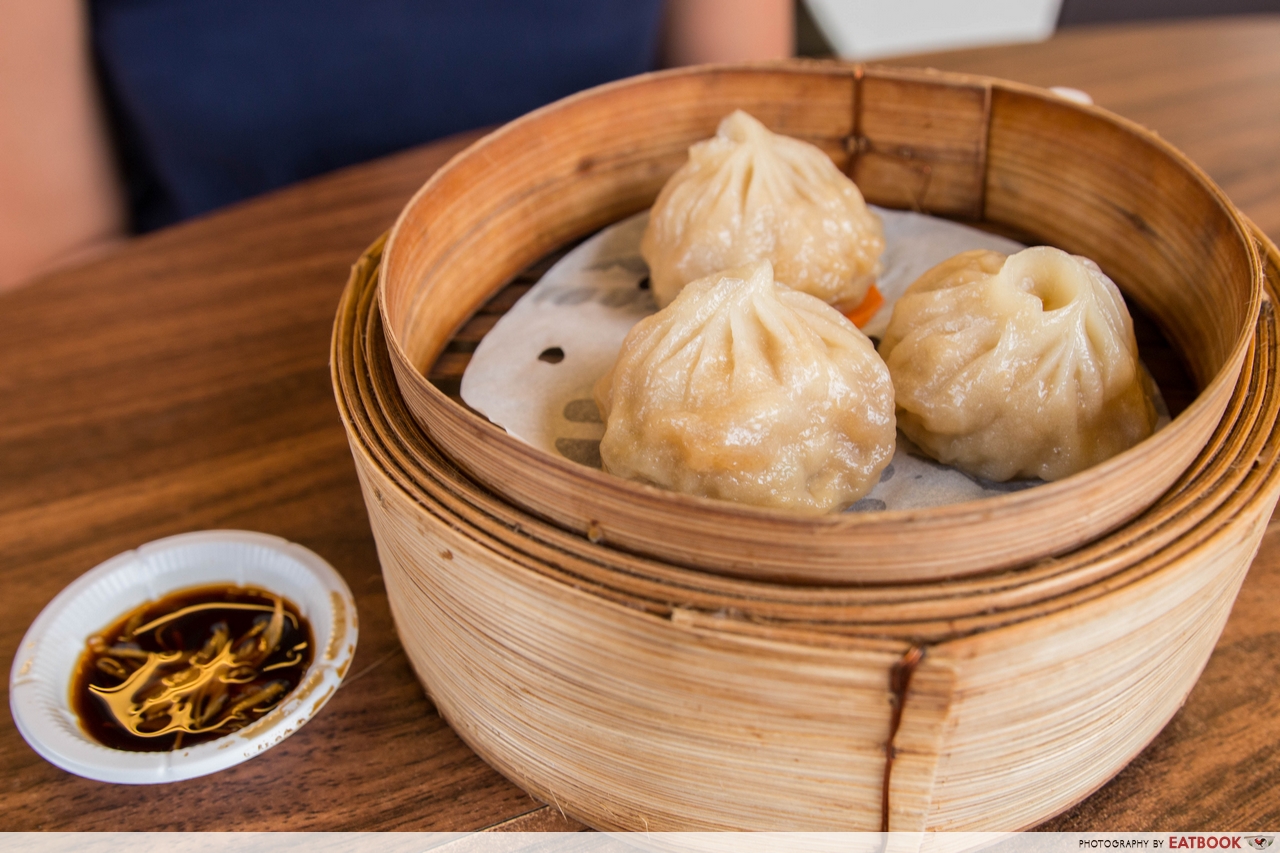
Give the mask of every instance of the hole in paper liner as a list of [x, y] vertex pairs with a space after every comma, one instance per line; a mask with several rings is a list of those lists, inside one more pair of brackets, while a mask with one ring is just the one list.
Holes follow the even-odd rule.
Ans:
[[588, 399], [576, 399], [565, 404], [562, 414], [565, 419], [573, 423], [588, 423], [599, 424], [603, 423], [599, 410], [594, 400]]
[[582, 439], [556, 438], [555, 447], [561, 455], [570, 460], [586, 466], [598, 469], [602, 468], [602, 463], [600, 455], [600, 440]]

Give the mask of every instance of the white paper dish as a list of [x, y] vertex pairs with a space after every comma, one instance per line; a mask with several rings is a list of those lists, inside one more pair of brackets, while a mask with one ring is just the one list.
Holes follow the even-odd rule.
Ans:
[[[10, 673], [10, 708], [18, 730], [35, 752], [66, 771], [98, 781], [131, 784], [174, 782], [209, 774], [248, 760], [277, 744], [315, 715], [339, 686], [353, 656], [357, 640], [357, 615], [350, 589], [332, 566], [310, 550], [275, 536], [247, 531], [201, 531], [161, 539], [111, 558], [73, 581], [44, 608], [23, 638]], [[170, 752], [130, 752], [103, 747], [83, 732], [70, 705], [70, 683], [77, 662], [90, 635], [137, 606], [181, 589], [216, 584], [250, 585], [274, 592], [292, 601], [311, 625], [316, 653], [299, 686], [276, 709], [241, 730], [215, 740]]]

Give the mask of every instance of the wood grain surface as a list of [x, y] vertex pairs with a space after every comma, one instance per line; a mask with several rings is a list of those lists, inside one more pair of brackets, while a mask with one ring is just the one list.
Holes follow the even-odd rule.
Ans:
[[1085, 91], [1099, 105], [1154, 130], [1195, 161], [1272, 240], [1280, 239], [1280, 143], [1280, 14], [1066, 29], [1042, 43], [927, 54], [896, 59], [890, 63], [996, 76], [1042, 87], [1064, 86]]
[[[420, 183], [469, 140], [464, 136], [352, 168], [130, 243], [108, 258], [46, 278], [0, 299], [0, 661], [7, 666], [26, 627], [59, 589], [100, 561], [154, 538], [200, 528], [243, 528], [281, 535], [317, 551], [348, 579], [362, 618], [357, 658], [343, 686], [315, 720], [261, 758], [208, 777], [161, 787], [112, 786], [76, 778], [43, 761], [20, 739], [7, 712], [0, 712], [0, 828], [7, 830], [343, 829], [434, 830], [574, 828], [483, 764], [439, 719], [411, 673], [392, 628], [372, 537], [331, 389], [326, 361], [334, 311], [350, 265], [394, 217]], [[1280, 16], [1069, 31], [1044, 44], [930, 55], [921, 64], [1088, 90], [1098, 103], [1155, 129], [1199, 163], [1273, 240], [1280, 236]], [[1043, 827], [1063, 830], [1275, 830], [1280, 826], [1280, 636], [1273, 613], [1280, 594], [1280, 530], [1273, 521], [1214, 655], [1184, 708], [1139, 758], [1093, 796]]]

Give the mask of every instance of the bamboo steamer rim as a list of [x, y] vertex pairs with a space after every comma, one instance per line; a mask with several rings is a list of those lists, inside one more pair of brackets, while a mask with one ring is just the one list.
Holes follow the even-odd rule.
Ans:
[[[1252, 420], [1259, 417], [1269, 424], [1273, 422], [1275, 402], [1270, 387], [1260, 388], [1257, 383], [1266, 379], [1252, 376], [1253, 368], [1251, 362], [1246, 364], [1248, 371], [1242, 371], [1239, 384], [1232, 398], [1232, 405], [1219, 427], [1219, 433], [1238, 433], [1240, 429], [1239, 416], [1246, 413]], [[1202, 461], [1195, 465], [1184, 474], [1182, 480], [1188, 482], [1200, 475], [1210, 466], [1229, 471], [1240, 466], [1234, 455], [1229, 461], [1223, 458], [1221, 442], [1216, 436], [1202, 455]], [[402, 410], [404, 406], [395, 387], [383, 388], [384, 383], [375, 379], [371, 382], [376, 399], [366, 400], [369, 409], [379, 410], [392, 421], [391, 412]], [[367, 322], [367, 366], [376, 372], [378, 364], [385, 359], [385, 353], [379, 353], [381, 325], [375, 315], [369, 315]], [[947, 581], [945, 585], [956, 590], [971, 585], [992, 583], [988, 577]], [[519, 516], [517, 521], [508, 516], [504, 523], [517, 525], [525, 532], [538, 527], [540, 523], [526, 516]], [[411, 468], [420, 460], [427, 464], [422, 450], [405, 449], [402, 461]], [[882, 591], [892, 590], [899, 593], [941, 586], [939, 582], [923, 586], [917, 584], [904, 587], [874, 587]], [[442, 473], [441, 466], [454, 470], [445, 459], [440, 463], [430, 463], [431, 471], [444, 483], [449, 480], [449, 474]], [[1183, 486], [1179, 485], [1158, 502], [1147, 515], [1153, 515], [1156, 508], [1171, 503]], [[397, 432], [392, 439], [408, 446], [420, 435]], [[371, 261], [376, 270], [381, 246], [376, 244], [365, 257], [365, 261]], [[1002, 577], [1021, 579], [1027, 577], [1028, 570], [1015, 572], [1001, 572]], [[455, 472], [454, 488], [465, 488], [469, 485], [463, 476]], [[831, 589], [809, 588], [824, 598], [834, 593]], [[484, 495], [474, 492], [470, 499], [474, 501], [484, 501]], [[1268, 315], [1267, 331], [1271, 331], [1274, 321], [1274, 316]], [[1258, 368], [1268, 377], [1271, 371], [1263, 365]], [[1203, 493], [1197, 496], [1197, 503], [1203, 503], [1205, 497]], [[422, 437], [422, 447], [431, 448], [426, 439]], [[435, 459], [435, 450], [428, 449], [426, 453]], [[614, 553], [615, 559], [624, 558], [628, 555]], [[487, 505], [491, 513], [495, 504], [491, 501]], [[709, 584], [713, 579], [705, 576], [702, 581]], [[1264, 332], [1264, 325], [1260, 320], [1259, 333]], [[732, 585], [734, 581], [727, 579], [723, 583]], [[415, 432], [414, 425], [410, 422], [410, 432]], [[407, 416], [399, 420], [411, 421]], [[1269, 354], [1271, 350], [1267, 349], [1262, 354]], [[361, 295], [362, 302], [368, 295]]]
[[[679, 582], [653, 597], [641, 600], [625, 590], [633, 574], [623, 568], [608, 565], [609, 549], [582, 542], [620, 582], [612, 592], [598, 587], [597, 594], [618, 597], [632, 608], [653, 609], [654, 601], [668, 605], [656, 609], [695, 623], [711, 617], [713, 625], [742, 628], [742, 618], [775, 636], [805, 637], [817, 634], [883, 639], [890, 641], [936, 642], [1017, 623], [1078, 604], [1138, 581], [1198, 548], [1196, 531], [1212, 530], [1261, 501], [1273, 499], [1278, 443], [1274, 430], [1279, 410], [1276, 319], [1268, 298], [1268, 310], [1259, 323], [1258, 367], [1242, 379], [1235, 398], [1251, 403], [1247, 418], [1233, 418], [1222, 442], [1210, 452], [1219, 459], [1194, 471], [1170, 513], [1192, 515], [1191, 528], [1179, 532], [1175, 541], [1134, 539], [1124, 529], [1106, 538], [1115, 541], [1114, 551], [1100, 568], [1087, 558], [1069, 571], [1076, 583], [1061, 588], [1051, 585], [1044, 597], [1025, 598], [997, 608], [984, 596], [956, 596], [956, 582], [925, 584], [949, 608], [940, 616], [912, 615], [910, 603], [885, 602], [879, 624], [866, 622], [871, 614], [846, 610], [840, 618], [854, 623], [852, 632], [835, 623], [832, 612], [798, 613], [783, 600], [769, 601], [770, 594], [792, 592], [775, 584], [717, 577], [673, 568]], [[347, 307], [340, 307], [333, 338], [332, 375], [339, 406], [355, 451], [361, 445], [366, 456], [425, 510], [451, 488], [434, 469], [409, 470], [407, 478], [388, 471], [357, 419], [370, 416], [359, 394], [351, 396], [349, 372], [357, 372], [366, 349], [370, 360], [388, 357], [372, 333], [362, 341], [358, 331], [352, 337]], [[362, 324], [360, 317], [372, 296], [367, 267], [378, 262], [377, 243], [354, 270], [342, 306], [355, 302], [355, 324], [376, 332], [381, 317], [370, 311]], [[485, 527], [486, 536], [495, 536], [522, 553], [534, 554], [521, 543], [535, 535], [538, 522], [515, 511]], [[795, 591], [808, 598], [857, 596], [859, 590], [800, 588]], [[717, 603], [697, 605], [689, 594], [700, 587], [721, 589]], [[1280, 285], [1280, 254], [1270, 245], [1271, 278]], [[707, 611], [737, 611], [739, 619], [706, 616]], [[1206, 476], [1228, 480], [1197, 489]], [[1105, 544], [1105, 540], [1083, 549], [1082, 558]], [[561, 581], [581, 586], [581, 580], [560, 573]], [[535, 568], [535, 555], [529, 569], [547, 575], [548, 567]], [[476, 523], [452, 517], [450, 525]], [[736, 587], [736, 597], [727, 597], [726, 587]], [[412, 454], [402, 458], [412, 467]], [[1159, 513], [1157, 506], [1142, 518]], [[387, 393], [397, 393], [392, 382]]]
[[[1176, 459], [1179, 471], [1192, 461], [1199, 447], [1187, 447], [1189, 438], [1207, 440], [1226, 406], [1249, 347], [1262, 298], [1262, 264], [1248, 227], [1218, 187], [1196, 166], [1152, 132], [1096, 106], [1071, 103], [1037, 88], [979, 76], [877, 69], [826, 62], [796, 62], [670, 70], [608, 84], [542, 108], [494, 131], [451, 159], [413, 196], [390, 233], [380, 270], [379, 307], [393, 366], [410, 409], [440, 449], [485, 485], [532, 512], [580, 534], [600, 532], [619, 548], [726, 575], [827, 584], [922, 581], [980, 573], [1022, 565], [1076, 546], [1131, 519], [1160, 495], [1146, 494], [1138, 505], [1125, 505], [1113, 495], [1148, 488], [1153, 471], [1165, 477], [1169, 466], [1152, 462], [1156, 457]], [[681, 494], [626, 480], [538, 451], [453, 401], [424, 378], [424, 365], [415, 363], [403, 341], [405, 313], [391, 305], [387, 292], [402, 284], [391, 278], [401, 242], [413, 240], [413, 214], [463, 167], [500, 156], [502, 147], [530, 134], [565, 111], [662, 81], [694, 75], [800, 73], [814, 70], [847, 72], [859, 85], [867, 77], [979, 86], [990, 92], [1015, 93], [1100, 120], [1139, 139], [1181, 168], [1221, 215], [1252, 273], [1242, 323], [1222, 364], [1189, 407], [1162, 430], [1135, 447], [1081, 473], [1028, 490], [942, 507], [812, 517]], [[627, 521], [644, 515], [679, 525], [692, 518], [713, 531], [724, 530], [716, 544], [733, 548], [743, 532], [756, 548], [783, 539], [796, 554], [759, 559], [750, 553], [729, 558], [715, 552], [679, 551], [656, 539], [627, 539]], [[1041, 517], [1072, 518], [1081, 511], [1065, 508], [1091, 495], [1112, 501], [1105, 512], [1096, 512], [1088, 536], [1066, 545], [1009, 551], [1000, 545], [999, 531], [1026, 525]], [[483, 449], [484, 463], [564, 482], [563, 494], [586, 495], [572, 508], [543, 504], [513, 489], [490, 471], [477, 470], [476, 448]], [[905, 538], [916, 542], [976, 529], [986, 532], [967, 537], [971, 549], [990, 545], [989, 553], [958, 555], [950, 544], [937, 547], [942, 564], [886, 563], [883, 554]], [[582, 505], [608, 506], [622, 521], [595, 519]], [[838, 544], [855, 550], [842, 552], [855, 564], [833, 564], [831, 554]], [[876, 562], [858, 563], [858, 548], [880, 555]], [[471, 311], [505, 282], [505, 276], [477, 299]], [[807, 559], [809, 547], [821, 547], [825, 562]]]
[[[1108, 549], [1114, 549], [1119, 532], [1056, 560], [1016, 571], [1003, 571], [996, 577], [985, 576], [905, 586], [843, 587], [787, 587], [696, 573], [697, 583], [681, 580], [671, 581], [687, 592], [697, 589], [739, 590], [750, 586], [746, 598], [761, 599], [766, 588], [774, 598], [801, 606], [824, 605], [857, 599], [860, 606], [885, 605], [898, 608], [910, 602], [942, 597], [949, 601], [984, 593], [989, 588], [1006, 590], [1038, 584], [1056, 586], [1061, 575], [1081, 575], [1074, 568], [1089, 562], [1089, 571], [1096, 574], [1115, 561]], [[1142, 517], [1123, 528], [1125, 540], [1141, 538], [1168, 541], [1220, 503], [1217, 497], [1234, 492], [1247, 469], [1238, 459], [1258, 456], [1276, 418], [1277, 400], [1271, 385], [1259, 385], [1272, 375], [1275, 360], [1272, 346], [1260, 353], [1271, 357], [1266, 364], [1242, 374], [1229, 418], [1224, 418], [1222, 432], [1234, 436], [1242, 430], [1237, 415], [1245, 415], [1253, 426], [1251, 451], [1224, 456], [1221, 441], [1214, 441], [1202, 456], [1211, 457], [1182, 478], [1229, 475], [1195, 496], [1189, 511], [1180, 488], [1173, 489]], [[519, 531], [520, 540], [541, 539], [551, 547], [568, 551], [579, 545], [589, 554], [599, 548], [497, 502], [478, 489], [467, 490], [472, 484], [446, 461], [430, 450], [425, 458], [420, 448], [430, 446], [410, 417], [393, 418], [391, 414], [404, 408], [395, 385], [371, 376], [372, 399], [365, 395], [365, 382], [359, 382], [362, 400], [372, 421], [378, 413], [384, 414], [390, 434], [386, 449], [399, 460], [391, 463], [377, 452], [378, 437], [362, 433], [384, 465], [416, 470], [419, 457], [430, 470], [420, 469], [416, 477], [437, 482], [436, 497], [442, 492], [468, 492], [465, 499], [491, 516], [499, 536], [508, 529]], [[609, 553], [613, 566], [633, 577], [669, 577], [682, 571], [677, 568], [661, 567], [618, 552]], [[376, 373], [386, 356], [380, 345], [378, 315], [367, 317], [366, 367]], [[1275, 340], [1274, 313], [1268, 312], [1266, 325], [1260, 321], [1258, 332], [1269, 331], [1268, 340]], [[397, 420], [407, 425], [407, 432], [395, 429]], [[417, 484], [411, 481], [401, 483], [412, 490]], [[734, 607], [738, 602], [726, 601], [721, 607]], [[409, 448], [417, 439], [420, 449]], [[398, 455], [399, 443], [407, 446]]]

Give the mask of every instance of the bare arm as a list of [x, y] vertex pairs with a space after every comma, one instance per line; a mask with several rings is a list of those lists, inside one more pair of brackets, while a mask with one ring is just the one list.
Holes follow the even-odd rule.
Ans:
[[728, 62], [791, 57], [794, 47], [794, 0], [666, 0], [663, 36], [663, 65], [670, 66], [715, 62]]
[[92, 75], [87, 32], [86, 11], [79, 0], [0, 0], [0, 291], [16, 286], [41, 272], [81, 258], [123, 237], [125, 220], [122, 191], [116, 173]]

